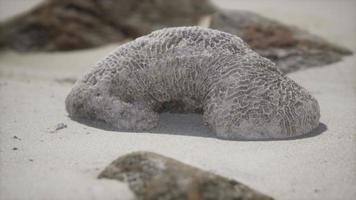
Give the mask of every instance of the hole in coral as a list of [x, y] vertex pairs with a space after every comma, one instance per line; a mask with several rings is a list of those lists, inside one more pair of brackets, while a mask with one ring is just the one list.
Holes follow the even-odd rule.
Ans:
[[180, 100], [173, 100], [175, 101], [170, 101], [164, 102], [155, 109], [155, 112], [162, 113], [166, 112], [175, 113], [195, 113], [202, 114], [203, 112], [203, 111], [202, 107], [199, 107], [195, 105], [191, 105], [187, 104]]

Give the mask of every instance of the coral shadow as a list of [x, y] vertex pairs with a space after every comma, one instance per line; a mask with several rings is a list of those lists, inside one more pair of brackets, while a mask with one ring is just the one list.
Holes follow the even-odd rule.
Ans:
[[180, 135], [187, 136], [203, 137], [207, 137], [216, 138], [216, 134], [212, 131], [205, 125], [204, 124], [201, 114], [186, 114], [166, 113], [161, 113], [160, 116], [159, 126], [149, 132], [151, 133], [162, 134]]
[[290, 140], [294, 140], [308, 138], [317, 136], [321, 134], [327, 130], [327, 126], [323, 123], [319, 123], [319, 126], [308, 133], [300, 136], [291, 137], [287, 138], [275, 139], [230, 139], [218, 138], [215, 133], [210, 130], [207, 126], [205, 126], [201, 115], [197, 114], [180, 114], [164, 113], [160, 115], [160, 123], [158, 127], [150, 131], [150, 133], [163, 134], [179, 135], [199, 137], [206, 137], [215, 138], [223, 140], [236, 141], [271, 141]]
[[[221, 139], [216, 137], [215, 133], [211, 131], [208, 127], [204, 125], [202, 115], [198, 114], [187, 114], [165, 113], [161, 113], [160, 118], [159, 125], [152, 130], [147, 132], [151, 134], [160, 134], [177, 135], [186, 136], [210, 138], [214, 138]], [[308, 138], [317, 136], [321, 134], [327, 130], [327, 126], [320, 122], [319, 126], [310, 132], [301, 136], [292, 137], [280, 139], [236, 139], [232, 141], [271, 141], [290, 140], [294, 140]], [[102, 122], [85, 120], [79, 119], [72, 119], [74, 120], [91, 127], [102, 129], [108, 131], [121, 131], [109, 126]], [[227, 140], [226, 138], [221, 140]], [[146, 131], [142, 133], [147, 133]], [[134, 133], [141, 134], [136, 132]]]
[[291, 137], [286, 138], [282, 138], [266, 139], [238, 139], [238, 141], [280, 141], [291, 140], [295, 140], [309, 138], [314, 137], [320, 135], [326, 131], [327, 130], [328, 130], [327, 126], [323, 123], [320, 122], [318, 126], [308, 133], [307, 133], [303, 135]]

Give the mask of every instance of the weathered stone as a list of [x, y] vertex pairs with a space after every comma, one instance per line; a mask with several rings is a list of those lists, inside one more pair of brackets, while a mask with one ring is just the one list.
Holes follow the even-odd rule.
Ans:
[[213, 6], [209, 0], [109, 0], [102, 1], [93, 0], [47, 0], [33, 10], [0, 25], [0, 46], [21, 51], [46, 51], [69, 50], [89, 48], [115, 42], [120, 42], [133, 39], [159, 29], [167, 27], [196, 25], [206, 16], [212, 16], [212, 21], [210, 27], [239, 36], [261, 55], [268, 58], [277, 63], [278, 68], [285, 73], [315, 66], [321, 66], [339, 61], [344, 56], [352, 53], [348, 50], [330, 43], [319, 37], [315, 36], [297, 28], [280, 23], [247, 11], [229, 11], [221, 10]]
[[0, 46], [6, 47], [20, 51], [44, 51], [67, 50], [80, 49], [93, 47], [109, 43], [122, 41], [135, 38], [149, 33], [154, 30], [171, 26], [195, 25], [203, 16], [214, 13], [215, 9], [207, 0], [112, 0], [47, 0], [32, 10], [6, 22], [0, 25]]
[[114, 161], [100, 173], [99, 178], [113, 179], [127, 182], [130, 188], [139, 200], [227, 200], [271, 200], [273, 199], [245, 185], [234, 180], [223, 177], [191, 166], [178, 161], [155, 153], [147, 152], [136, 152], [121, 157]]
[[140, 131], [149, 130], [157, 126], [160, 112], [166, 111], [202, 113], [204, 120], [212, 130], [216, 132], [217, 137], [229, 139], [264, 139], [293, 137], [305, 134], [318, 127], [320, 114], [317, 101], [303, 88], [281, 73], [272, 62], [254, 52], [238, 37], [230, 34], [210, 29], [195, 27], [183, 27], [159, 30], [118, 47], [115, 51], [98, 63], [96, 67], [81, 80], [77, 81], [66, 100], [66, 107], [69, 114], [73, 119], [85, 119], [95, 121], [102, 121], [118, 130], [133, 131]]
[[320, 66], [333, 63], [341, 60], [343, 56], [352, 54], [351, 50], [330, 43], [323, 39], [293, 26], [288, 26], [279, 22], [269, 19], [248, 11], [221, 11], [213, 15], [210, 27], [236, 35], [242, 38], [254, 50], [261, 55], [274, 61], [279, 69], [285, 73], [296, 71], [300, 69], [316, 66]]

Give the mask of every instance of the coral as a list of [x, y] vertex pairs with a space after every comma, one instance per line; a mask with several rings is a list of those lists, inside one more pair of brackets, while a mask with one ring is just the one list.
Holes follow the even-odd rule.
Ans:
[[187, 113], [192, 112], [203, 114], [203, 119], [219, 138], [232, 139], [264, 139], [293, 137], [305, 134], [318, 127], [320, 114], [317, 101], [303, 88], [281, 73], [272, 62], [253, 51], [238, 37], [230, 34], [215, 30], [196, 27], [165, 28], [120, 46], [113, 52], [97, 64], [95, 68], [76, 83], [66, 100], [66, 107], [69, 114], [73, 119], [86, 119], [94, 121], [101, 121], [114, 127], [118, 130], [133, 131], [143, 131], [152, 129], [158, 124], [160, 112], [170, 111]]

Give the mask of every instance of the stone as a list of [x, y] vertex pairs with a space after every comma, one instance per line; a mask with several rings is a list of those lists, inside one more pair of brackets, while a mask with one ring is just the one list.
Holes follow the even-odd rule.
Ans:
[[318, 102], [310, 95], [308, 91], [281, 73], [271, 61], [259, 55], [251, 49], [238, 37], [221, 31], [198, 27], [165, 28], [120, 46], [100, 62], [88, 73], [81, 79], [77, 81], [66, 99], [66, 109], [72, 119], [96, 122], [102, 122], [121, 131], [146, 131], [156, 127], [159, 121], [159, 113], [170, 111], [184, 113], [201, 113], [205, 122], [216, 134], [217, 138], [230, 139], [269, 139], [294, 137], [306, 134], [319, 126], [320, 112]]
[[0, 25], [0, 46], [19, 51], [61, 51], [90, 48], [114, 42], [121, 42], [147, 34], [154, 30], [170, 26], [196, 25], [203, 16], [215, 13], [215, 7], [207, 0], [115, 0], [46, 0], [33, 9], [5, 22]]
[[261, 193], [237, 181], [217, 175], [213, 173], [185, 164], [173, 159], [151, 152], [135, 152], [123, 156], [114, 161], [99, 174], [98, 178], [112, 179], [127, 182], [130, 189], [135, 193], [137, 200], [178, 200], [182, 199], [197, 200], [232, 200], [236, 199], [243, 200], [271, 200], [274, 199]]
[[[93, 0], [47, 0], [32, 10], [0, 24], [0, 48], [22, 51], [62, 51], [91, 48], [111, 43], [124, 42], [148, 34], [152, 31], [167, 27], [187, 26], [198, 25], [206, 22], [205, 26], [237, 35], [249, 44], [251, 48], [261, 55], [272, 60], [282, 72], [287, 73], [302, 69], [334, 63], [341, 60], [344, 56], [352, 54], [350, 50], [328, 42], [326, 40], [293, 26], [289, 26], [248, 11], [228, 11], [217, 8], [208, 0], [107, 0], [103, 1]], [[207, 22], [207, 18], [211, 18], [211, 24]]]
[[64, 129], [68, 127], [66, 124], [62, 123], [58, 123], [54, 129], [54, 130], [51, 131], [51, 133], [55, 133], [60, 130]]
[[248, 11], [220, 11], [213, 15], [210, 26], [211, 28], [216, 29], [236, 35], [242, 38], [254, 50], [261, 55], [272, 60], [281, 71], [285, 73], [293, 72], [302, 69], [318, 66], [322, 66], [340, 61], [344, 56], [352, 54], [350, 50], [328, 42], [323, 38], [316, 36], [294, 26], [289, 26], [279, 22]]

